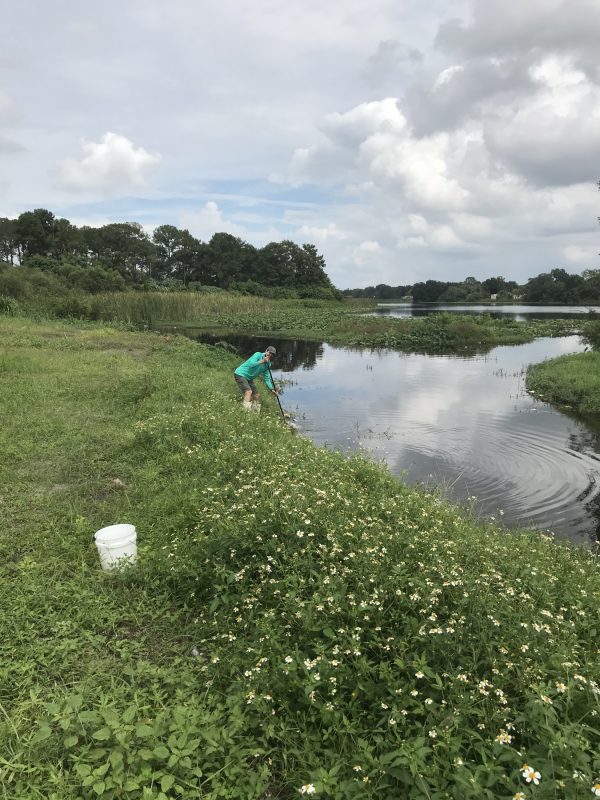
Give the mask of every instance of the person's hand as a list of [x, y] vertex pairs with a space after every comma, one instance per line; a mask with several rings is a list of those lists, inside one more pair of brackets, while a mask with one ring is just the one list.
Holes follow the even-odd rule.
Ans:
[[275, 389], [273, 389], [272, 392], [275, 396], [279, 396], [279, 391]]

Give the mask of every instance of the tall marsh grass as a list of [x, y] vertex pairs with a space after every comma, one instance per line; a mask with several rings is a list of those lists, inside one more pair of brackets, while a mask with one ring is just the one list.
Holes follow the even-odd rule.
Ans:
[[226, 314], [255, 315], [259, 317], [268, 313], [273, 306], [273, 302], [264, 298], [221, 292], [196, 293], [188, 292], [169, 293], [153, 292], [125, 292], [100, 294], [94, 297], [91, 303], [92, 315], [98, 319], [128, 322], [135, 324], [151, 326], [162, 323], [181, 323], [196, 324], [211, 320], [216, 316]]

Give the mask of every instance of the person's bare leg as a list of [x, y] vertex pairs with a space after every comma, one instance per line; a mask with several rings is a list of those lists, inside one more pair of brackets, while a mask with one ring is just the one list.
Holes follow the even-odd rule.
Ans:
[[260, 400], [260, 396], [258, 392], [254, 394], [252, 394], [251, 407], [252, 411], [256, 412], [256, 413], [260, 412], [261, 407]]
[[243, 393], [243, 409], [248, 411], [252, 409], [251, 401], [252, 391], [250, 388]]

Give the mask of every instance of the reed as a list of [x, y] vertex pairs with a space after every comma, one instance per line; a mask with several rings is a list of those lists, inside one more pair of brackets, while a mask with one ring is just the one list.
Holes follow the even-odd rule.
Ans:
[[98, 294], [91, 301], [91, 313], [95, 318], [105, 320], [116, 320], [151, 327], [164, 323], [174, 323], [201, 324], [223, 314], [265, 315], [274, 302], [263, 298], [216, 291], [203, 293], [199, 292], [176, 292], [172, 293], [150, 292], [131, 292]]

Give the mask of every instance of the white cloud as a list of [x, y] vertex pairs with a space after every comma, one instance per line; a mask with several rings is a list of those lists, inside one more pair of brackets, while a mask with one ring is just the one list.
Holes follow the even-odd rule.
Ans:
[[364, 241], [359, 244], [358, 250], [362, 253], [368, 254], [377, 253], [381, 251], [381, 245], [376, 241]]
[[378, 43], [376, 51], [369, 58], [364, 72], [367, 82], [371, 85], [383, 86], [398, 82], [398, 78], [404, 76], [408, 70], [414, 71], [416, 65], [421, 64], [424, 59], [423, 53], [416, 48], [408, 46], [397, 39], [386, 39]]
[[543, 50], [570, 52], [589, 48], [590, 52], [597, 53], [597, 43], [600, 36], [600, 16], [597, 0], [531, 0], [509, 3], [504, 0], [471, 0], [472, 16], [470, 20], [453, 19], [441, 25], [437, 37], [438, 44], [454, 53], [459, 53], [466, 56], [487, 55], [505, 55], [512, 52]]
[[590, 246], [570, 245], [564, 248], [564, 257], [570, 262], [576, 265], [587, 266], [593, 269], [593, 265], [597, 265], [600, 260], [599, 253], [599, 247], [595, 246]]
[[10, 97], [5, 92], [0, 92], [0, 124], [8, 124], [15, 121], [15, 111], [14, 104]]
[[320, 227], [308, 225], [303, 225], [296, 231], [296, 235], [301, 238], [306, 237], [309, 239], [315, 240], [318, 242], [324, 242], [332, 239], [343, 240], [347, 238], [347, 235], [337, 227], [336, 223], [330, 223], [325, 227]]
[[592, 179], [600, 158], [600, 86], [594, 84], [565, 57], [548, 56], [533, 64], [530, 71], [536, 89], [511, 103], [500, 104], [494, 109], [490, 108], [484, 123], [485, 139], [492, 153], [506, 162], [507, 167], [523, 175], [539, 185], [567, 185]]
[[437, 77], [433, 85], [433, 92], [437, 91], [450, 82], [454, 76], [464, 71], [464, 66], [459, 64], [460, 65], [453, 65], [441, 71]]
[[360, 149], [360, 160], [367, 163], [370, 175], [380, 183], [388, 183], [404, 193], [417, 206], [439, 210], [458, 210], [465, 207], [469, 193], [449, 172], [450, 162], [453, 156], [450, 151], [454, 144], [451, 137], [445, 133], [419, 139], [403, 131], [399, 134], [391, 131], [383, 133], [375, 132], [362, 143]]
[[[439, 257], [455, 254], [481, 258], [520, 240], [561, 236], [571, 230], [591, 231], [595, 223], [597, 200], [592, 182], [585, 182], [576, 162], [565, 158], [574, 140], [589, 173], [591, 150], [600, 139], [600, 127], [595, 132], [596, 103], [586, 111], [586, 123], [581, 124], [585, 106], [598, 89], [565, 58], [538, 59], [531, 68], [532, 91], [516, 104], [489, 104], [482, 115], [449, 132], [418, 135], [408, 123], [398, 98], [363, 103], [345, 112], [327, 115], [320, 128], [318, 141], [297, 152], [292, 164], [295, 182], [311, 181], [319, 185], [319, 174], [326, 172], [326, 181], [338, 186], [358, 205], [370, 204], [373, 219], [363, 213], [360, 228], [354, 227], [344, 215], [349, 212], [340, 206], [337, 224], [350, 235], [335, 252], [336, 260], [347, 259], [360, 266], [367, 262], [359, 241], [378, 241], [378, 260], [390, 270], [395, 247], [427, 250]], [[438, 83], [439, 87], [461, 75], [461, 70], [451, 68]], [[551, 162], [560, 153], [560, 167]]]
[[458, 220], [452, 216], [452, 224], [445, 223], [439, 224], [431, 223], [421, 215], [415, 214], [409, 214], [407, 218], [407, 230], [399, 242], [399, 246], [407, 245], [413, 247], [429, 247], [441, 251], [454, 250], [458, 248], [467, 249], [468, 245], [460, 236], [457, 229], [461, 227], [469, 233], [473, 230], [468, 215], [462, 215]]
[[[12, 129], [18, 121], [18, 117], [13, 100], [6, 94], [0, 91], [0, 156], [4, 153], [12, 155], [26, 151], [22, 144], [12, 138]], [[10, 130], [10, 135], [5, 134]]]
[[147, 172], [160, 161], [160, 155], [150, 153], [141, 147], [136, 147], [127, 137], [107, 131], [100, 142], [83, 142], [82, 147], [84, 154], [80, 159], [69, 158], [64, 160], [58, 169], [57, 176], [59, 183], [63, 188], [82, 191], [98, 191], [111, 194], [127, 188], [143, 186]]
[[181, 227], [186, 228], [195, 236], [203, 241], [209, 241], [214, 233], [224, 232], [243, 238], [245, 234], [244, 229], [234, 222], [224, 217], [216, 202], [209, 200], [200, 211], [183, 214], [180, 221]]
[[382, 135], [398, 135], [406, 128], [406, 121], [394, 97], [360, 104], [346, 112], [333, 112], [326, 115], [320, 123], [320, 135], [317, 143], [295, 150], [286, 177], [294, 186], [309, 182], [339, 181], [341, 175], [347, 173], [348, 179], [355, 174], [356, 164], [356, 151], [368, 138], [378, 132]]
[[360, 267], [370, 266], [377, 263], [382, 252], [382, 248], [379, 242], [371, 240], [367, 240], [362, 242], [354, 249], [353, 256], [353, 260], [356, 265]]

